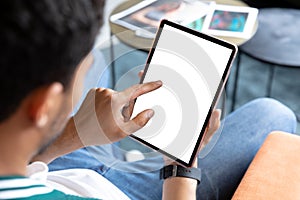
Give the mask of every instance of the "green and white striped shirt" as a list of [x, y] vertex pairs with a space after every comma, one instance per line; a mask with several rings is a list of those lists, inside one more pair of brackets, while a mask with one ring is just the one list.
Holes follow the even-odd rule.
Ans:
[[70, 195], [64, 194], [64, 193], [54, 189], [48, 187], [36, 180], [33, 180], [26, 177], [20, 176], [7, 176], [3, 177], [0, 177], [0, 199], [10, 200], [14, 199], [19, 200], [50, 200], [48, 199], [63, 200], [65, 199], [70, 200], [91, 200], [94, 198], [85, 198], [77, 196]]

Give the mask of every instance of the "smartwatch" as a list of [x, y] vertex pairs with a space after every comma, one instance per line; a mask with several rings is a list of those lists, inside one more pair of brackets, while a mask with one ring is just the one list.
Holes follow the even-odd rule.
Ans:
[[170, 165], [163, 167], [160, 171], [160, 178], [162, 179], [166, 179], [170, 177], [182, 177], [191, 178], [197, 180], [197, 183], [200, 184], [201, 178], [201, 169], [195, 168], [186, 168], [182, 166], [178, 165]]

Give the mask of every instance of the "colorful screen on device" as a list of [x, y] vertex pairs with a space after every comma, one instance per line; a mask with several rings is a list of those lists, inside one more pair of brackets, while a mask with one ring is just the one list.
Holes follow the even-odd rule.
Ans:
[[245, 27], [246, 22], [248, 17], [248, 13], [238, 12], [232, 12], [228, 11], [216, 10], [213, 15], [212, 20], [209, 26], [209, 29], [217, 30], [221, 30], [239, 32], [243, 32]]
[[144, 95], [140, 97], [136, 100], [133, 116], [146, 109], [151, 108], [155, 111], [154, 117], [150, 120], [146, 126], [132, 136], [145, 144], [153, 148], [162, 152], [185, 165], [190, 165], [199, 145], [212, 109], [217, 98], [216, 98], [222, 87], [222, 83], [225, 78], [236, 51], [234, 45], [229, 44], [191, 30], [186, 28], [180, 30], [181, 26], [169, 22], [164, 20], [161, 25], [152, 49], [149, 54], [143, 82], [147, 82], [159, 80], [163, 81], [163, 86], [157, 90]]

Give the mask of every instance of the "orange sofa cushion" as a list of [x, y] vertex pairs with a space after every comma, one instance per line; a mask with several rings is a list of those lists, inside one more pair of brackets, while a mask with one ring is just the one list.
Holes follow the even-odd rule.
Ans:
[[290, 134], [281, 132], [272, 132], [267, 138], [253, 160], [243, 178], [232, 199], [235, 200], [261, 200], [259, 199], [268, 200], [290, 200], [300, 199], [300, 136]]

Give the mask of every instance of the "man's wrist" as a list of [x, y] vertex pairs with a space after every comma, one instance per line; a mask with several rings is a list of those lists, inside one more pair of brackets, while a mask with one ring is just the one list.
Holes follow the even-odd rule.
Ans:
[[55, 140], [45, 151], [40, 154], [36, 155], [31, 161], [41, 161], [47, 163], [49, 163], [58, 157], [69, 153], [76, 150], [84, 147], [77, 133], [75, 125], [74, 120], [73, 118], [70, 118], [65, 127], [62, 133]]
[[199, 182], [195, 179], [184, 177], [170, 177], [164, 180], [165, 183], [169, 182], [167, 183], [172, 184], [188, 185], [192, 187], [197, 187], [198, 183]]
[[196, 199], [196, 193], [197, 185], [197, 181], [194, 179], [187, 178], [183, 177], [171, 177], [167, 179], [166, 179], [163, 184], [163, 199], [173, 199], [171, 200], [178, 199], [190, 199], [188, 200]]

